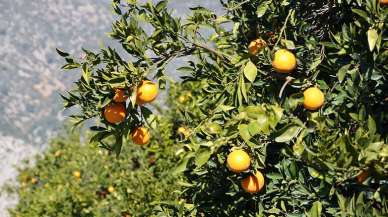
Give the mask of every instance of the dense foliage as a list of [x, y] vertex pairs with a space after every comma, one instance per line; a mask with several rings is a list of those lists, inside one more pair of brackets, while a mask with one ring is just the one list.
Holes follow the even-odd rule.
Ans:
[[[172, 16], [166, 1], [139, 3], [135, 0], [113, 0], [113, 9], [119, 17], [113, 24], [110, 36], [121, 44], [125, 55], [109, 47], [96, 53], [85, 50], [85, 58], [77, 60], [61, 50], [57, 52], [67, 60], [64, 69], [81, 68], [82, 76], [76, 83], [76, 88], [64, 97], [66, 108], [74, 106], [81, 108], [81, 114], [72, 116], [77, 124], [90, 119], [94, 120], [92, 141], [111, 151], [127, 153], [130, 133], [138, 126], [145, 126], [152, 129], [159, 128], [157, 124], [152, 124], [152, 109], [136, 101], [139, 84], [146, 79], [157, 80], [160, 89], [168, 88], [168, 111], [158, 110], [159, 115], [168, 115], [175, 126], [184, 126], [177, 154], [180, 159], [174, 170], [175, 174], [183, 173], [187, 180], [180, 182], [182, 189], [180, 193], [184, 209], [171, 215], [186, 216], [383, 216], [388, 215], [388, 85], [388, 7], [376, 0], [324, 0], [320, 1], [266, 0], [221, 0], [225, 14], [217, 14], [203, 7], [191, 8], [191, 14], [185, 19]], [[102, 111], [111, 103], [117, 88], [124, 89], [130, 99], [125, 103], [126, 119], [117, 125], [107, 122]], [[250, 155], [251, 167], [242, 173], [232, 173], [225, 163], [229, 152], [241, 148]], [[257, 171], [263, 172], [266, 184], [259, 193], [249, 194], [243, 191], [240, 185], [241, 180]], [[181, 80], [175, 83], [165, 73], [166, 66], [173, 60], [185, 56], [191, 57], [178, 71], [182, 72]], [[313, 109], [306, 106], [306, 99], [316, 104], [316, 95], [310, 99], [303, 92], [313, 86], [319, 96], [324, 95], [324, 104], [320, 103]], [[286, 63], [276, 63], [275, 54], [280, 49], [288, 49]], [[164, 207], [179, 209], [180, 203]], [[296, 68], [291, 64], [294, 56], [297, 60]], [[105, 138], [114, 136], [108, 143]], [[157, 131], [151, 136], [158, 137]]]
[[147, 149], [143, 149], [133, 144], [127, 146], [125, 150], [118, 159], [108, 151], [102, 149], [98, 150], [94, 144], [80, 144], [79, 135], [71, 132], [66, 133], [52, 141], [48, 149], [43, 155], [38, 157], [34, 166], [22, 169], [18, 178], [19, 186], [16, 190], [20, 198], [18, 205], [11, 212], [12, 217], [35, 217], [54, 216], [58, 217], [81, 216], [121, 217], [138, 216], [156, 216], [168, 213], [169, 209], [161, 208], [162, 204], [167, 207], [170, 203], [179, 205], [177, 190], [179, 189], [177, 178], [172, 176], [167, 168], [173, 167], [175, 161], [174, 156], [175, 147], [174, 140], [170, 139], [173, 127], [167, 119], [162, 119], [158, 121], [160, 131], [156, 132], [160, 137], [153, 140]]

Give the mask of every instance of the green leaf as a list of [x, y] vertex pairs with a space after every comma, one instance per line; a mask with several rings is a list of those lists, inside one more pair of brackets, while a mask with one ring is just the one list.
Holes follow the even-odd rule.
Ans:
[[258, 122], [254, 121], [253, 121], [249, 123], [248, 126], [248, 130], [250, 135], [252, 136], [256, 135], [261, 132], [262, 129], [261, 128]]
[[85, 80], [87, 84], [89, 84], [91, 75], [91, 72], [87, 66], [87, 65], [85, 62], [82, 66], [82, 76], [84, 80]]
[[303, 129], [299, 135], [295, 143], [292, 148], [293, 148], [294, 154], [297, 156], [301, 156], [303, 153], [305, 149], [305, 147], [303, 141], [303, 140], [307, 133], [307, 130], [305, 129]]
[[244, 68], [244, 74], [247, 79], [252, 83], [255, 81], [257, 74], [257, 70], [258, 72], [256, 65], [254, 64], [250, 61], [249, 61]]
[[65, 65], [60, 68], [67, 70], [74, 69], [81, 67], [80, 66], [80, 64], [76, 63], [69, 63]]
[[386, 144], [384, 144], [382, 150], [381, 148], [380, 154], [379, 152], [380, 157], [387, 158], [388, 156], [388, 145]]
[[376, 123], [373, 118], [369, 115], [368, 118], [368, 123], [369, 135], [374, 135], [376, 132]]
[[240, 77], [240, 81], [239, 84], [240, 90], [242, 95], [245, 100], [245, 102], [248, 102], [248, 97], [246, 89], [246, 85], [245, 84], [244, 79], [241, 75]]
[[275, 141], [279, 143], [283, 143], [291, 141], [294, 138], [298, 135], [301, 129], [301, 127], [296, 125], [289, 125], [281, 130], [282, 134], [279, 136], [275, 138]]
[[124, 77], [117, 77], [112, 79], [111, 79], [108, 81], [111, 87], [113, 88], [117, 87], [121, 87], [125, 86], [125, 84], [126, 78]]
[[272, 106], [271, 105], [270, 110], [271, 112], [269, 118], [269, 124], [272, 129], [274, 129], [277, 125], [281, 119], [283, 115], [283, 111], [284, 111], [280, 106], [276, 105]]
[[123, 140], [123, 137], [120, 135], [116, 135], [116, 140], [115, 144], [113, 148], [116, 154], [117, 159], [118, 158], [121, 152]]
[[294, 50], [295, 49], [295, 45], [293, 41], [289, 40], [287, 40], [283, 39], [282, 42], [283, 45], [287, 47], [286, 48], [290, 50]]
[[376, 45], [376, 43], [378, 39], [379, 36], [377, 30], [373, 29], [369, 29], [371, 30], [368, 30], [367, 34], [369, 47], [370, 51], [373, 51]]
[[315, 202], [314, 202], [312, 207], [309, 212], [309, 216], [312, 217], [320, 217], [321, 215], [322, 210], [322, 206], [321, 202], [317, 201]]
[[244, 139], [245, 142], [249, 142], [249, 141], [251, 138], [251, 136], [249, 132], [248, 125], [244, 124], [240, 124], [238, 127], [240, 136]]
[[365, 11], [358, 9], [353, 9], [355, 8], [351, 9], [353, 13], [354, 13], [365, 19], [365, 22], [366, 20], [369, 24], [370, 20], [370, 19], [368, 15]]
[[57, 48], [56, 49], [57, 53], [61, 56], [64, 57], [68, 57], [69, 55], [69, 53], [67, 53]]
[[258, 124], [260, 131], [266, 134], [269, 134], [270, 132], [269, 126], [270, 126], [269, 122], [269, 118], [268, 118], [267, 114], [261, 114], [257, 117], [256, 121]]
[[313, 62], [311, 63], [310, 68], [309, 70], [312, 71], [316, 69], [322, 62], [322, 58], [320, 56], [316, 58], [315, 58]]
[[204, 149], [200, 149], [197, 153], [195, 159], [195, 164], [197, 167], [201, 167], [202, 166], [206, 163], [207, 163], [210, 158], [212, 153], [210, 149], [206, 148], [202, 148]]
[[265, 115], [266, 113], [265, 109], [261, 106], [251, 106], [253, 105], [245, 107], [243, 111], [247, 113], [248, 118], [253, 119], [258, 119], [261, 115]]
[[177, 167], [174, 168], [173, 173], [173, 174], [177, 174], [181, 173], [186, 170], [187, 166], [187, 165], [189, 161], [194, 155], [194, 153], [190, 153], [188, 154], [182, 159], [181, 160], [178, 164]]
[[344, 79], [348, 70], [349, 70], [350, 66], [350, 64], [348, 64], [343, 66], [338, 70], [337, 75], [339, 82], [342, 82]]
[[161, 12], [163, 10], [167, 7], [167, 1], [160, 1], [155, 7], [157, 12]]
[[257, 9], [256, 13], [258, 18], [262, 17], [265, 14], [269, 7], [269, 2], [263, 2]]
[[315, 169], [311, 167], [308, 167], [308, 171], [309, 173], [313, 178], [317, 178], [321, 176], [320, 172]]

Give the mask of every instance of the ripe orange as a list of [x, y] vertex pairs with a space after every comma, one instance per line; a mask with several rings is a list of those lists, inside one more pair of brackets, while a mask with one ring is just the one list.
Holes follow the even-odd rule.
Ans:
[[124, 89], [117, 88], [113, 91], [115, 91], [115, 94], [113, 98], [113, 101], [119, 103], [125, 102], [128, 98], [128, 96], [126, 94]]
[[388, 5], [388, 0], [380, 0], [380, 4], [383, 5]]
[[55, 157], [57, 157], [61, 156], [62, 152], [59, 150], [57, 150], [54, 154]]
[[38, 179], [36, 178], [32, 178], [31, 181], [32, 184], [37, 184], [38, 183]]
[[257, 171], [255, 175], [250, 175], [244, 179], [242, 180], [241, 185], [245, 192], [246, 191], [247, 193], [251, 193], [251, 194], [260, 192], [264, 186], [265, 182], [263, 174], [259, 171]]
[[113, 186], [109, 186], [107, 190], [109, 193], [113, 193], [115, 190]]
[[285, 49], [281, 49], [277, 51], [276, 51], [274, 55], [274, 58], [272, 62], [272, 65], [275, 71], [281, 73], [289, 73], [293, 71], [296, 67], [297, 65], [297, 61], [295, 55], [291, 52]]
[[182, 104], [186, 102], [186, 96], [182, 95], [181, 94], [178, 98], [178, 102]]
[[266, 43], [263, 39], [257, 39], [251, 42], [250, 43], [248, 47], [249, 53], [252, 55], [256, 55], [265, 47], [266, 47], [267, 44]]
[[126, 109], [123, 103], [111, 103], [105, 107], [104, 110], [104, 116], [106, 120], [110, 123], [115, 124], [120, 123], [124, 121], [126, 116]]
[[368, 177], [369, 176], [369, 172], [367, 170], [363, 170], [358, 176], [357, 174], [356, 180], [358, 184], [362, 184]]
[[74, 177], [78, 179], [81, 177], [81, 172], [79, 171], [74, 171], [73, 174]]
[[150, 134], [148, 129], [143, 127], [138, 127], [134, 129], [132, 133], [132, 139], [135, 144], [141, 145], [145, 145], [149, 143], [150, 139]]
[[230, 153], [227, 158], [227, 165], [229, 169], [233, 172], [238, 173], [242, 172], [246, 170], [250, 167], [250, 158], [248, 154], [245, 151], [241, 150], [235, 150]]
[[309, 110], [316, 110], [320, 108], [324, 103], [324, 95], [322, 91], [318, 88], [316, 87], [313, 87], [309, 88], [304, 91], [304, 107]]
[[158, 88], [156, 84], [150, 81], [145, 81], [147, 80], [143, 81], [139, 87], [138, 86], [136, 100], [137, 104], [141, 105], [143, 104], [152, 102], [157, 96], [158, 92]]

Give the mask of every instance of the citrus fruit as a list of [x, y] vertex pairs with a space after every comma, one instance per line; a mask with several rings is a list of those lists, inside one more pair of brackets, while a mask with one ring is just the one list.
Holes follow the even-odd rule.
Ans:
[[104, 109], [104, 116], [106, 120], [110, 123], [115, 124], [120, 123], [124, 121], [126, 116], [126, 109], [123, 103], [109, 103]]
[[36, 178], [32, 178], [31, 181], [32, 184], [37, 184], [38, 183], [38, 179]]
[[265, 46], [266, 48], [266, 42], [262, 39], [257, 39], [251, 42], [250, 43], [248, 47], [249, 53], [252, 55], [257, 55]]
[[245, 192], [253, 194], [253, 193], [257, 193], [263, 189], [265, 182], [263, 174], [259, 171], [257, 171], [255, 175], [250, 175], [242, 180], [241, 185]]
[[281, 73], [289, 73], [293, 71], [296, 68], [297, 64], [296, 58], [294, 54], [291, 52], [285, 49], [281, 49], [277, 51], [276, 51], [274, 55], [274, 58], [272, 62], [272, 65], [275, 71]]
[[62, 152], [59, 150], [57, 150], [54, 154], [55, 157], [57, 157], [61, 156]]
[[324, 103], [324, 95], [322, 91], [318, 88], [316, 87], [312, 87], [307, 89], [306, 89], [303, 94], [304, 94], [304, 107], [309, 110], [316, 110], [320, 108]]
[[248, 169], [250, 165], [250, 158], [248, 154], [245, 151], [241, 150], [234, 150], [228, 155], [227, 160], [227, 165], [229, 169], [233, 172], [238, 173], [242, 172]]
[[132, 139], [135, 144], [142, 145], [148, 144], [150, 140], [150, 135], [148, 129], [143, 127], [138, 127], [134, 129], [132, 133]]
[[186, 100], [187, 100], [185, 95], [180, 95], [178, 98], [178, 102], [182, 104], [186, 102]]
[[113, 186], [109, 186], [107, 190], [109, 193], [113, 193], [115, 190]]
[[357, 174], [356, 180], [358, 184], [362, 184], [368, 177], [369, 176], [369, 172], [367, 170], [363, 170], [358, 176]]
[[79, 171], [75, 171], [74, 170], [73, 175], [75, 178], [80, 178], [81, 176], [81, 172]]
[[126, 94], [124, 89], [117, 88], [113, 91], [115, 91], [115, 94], [113, 98], [113, 101], [119, 103], [125, 102], [128, 98], [128, 96]]
[[388, 0], [380, 0], [380, 4], [383, 5], [388, 5]]
[[138, 87], [137, 91], [136, 100], [137, 104], [141, 105], [143, 104], [152, 102], [157, 96], [158, 92], [158, 88], [156, 84], [150, 81], [145, 81], [142, 81], [141, 85]]

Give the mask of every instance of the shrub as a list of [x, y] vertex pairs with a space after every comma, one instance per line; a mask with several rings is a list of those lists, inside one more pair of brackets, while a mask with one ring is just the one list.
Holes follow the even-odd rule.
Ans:
[[126, 217], [131, 216], [151, 216], [153, 212], [159, 213], [168, 212], [160, 208], [160, 204], [177, 203], [178, 178], [172, 176], [169, 169], [175, 165], [174, 152], [176, 148], [175, 143], [171, 136], [173, 126], [165, 119], [159, 119], [158, 124], [159, 128], [149, 147], [145, 148], [132, 144], [125, 148], [118, 159], [108, 151], [103, 149], [97, 150], [95, 144], [80, 144], [78, 134], [69, 132], [53, 140], [45, 153], [37, 158], [35, 166], [21, 170], [18, 179], [20, 186], [16, 189], [20, 199], [17, 207], [11, 210], [11, 216], [18, 217], [32, 217], [55, 216], [59, 217], [80, 216]]

